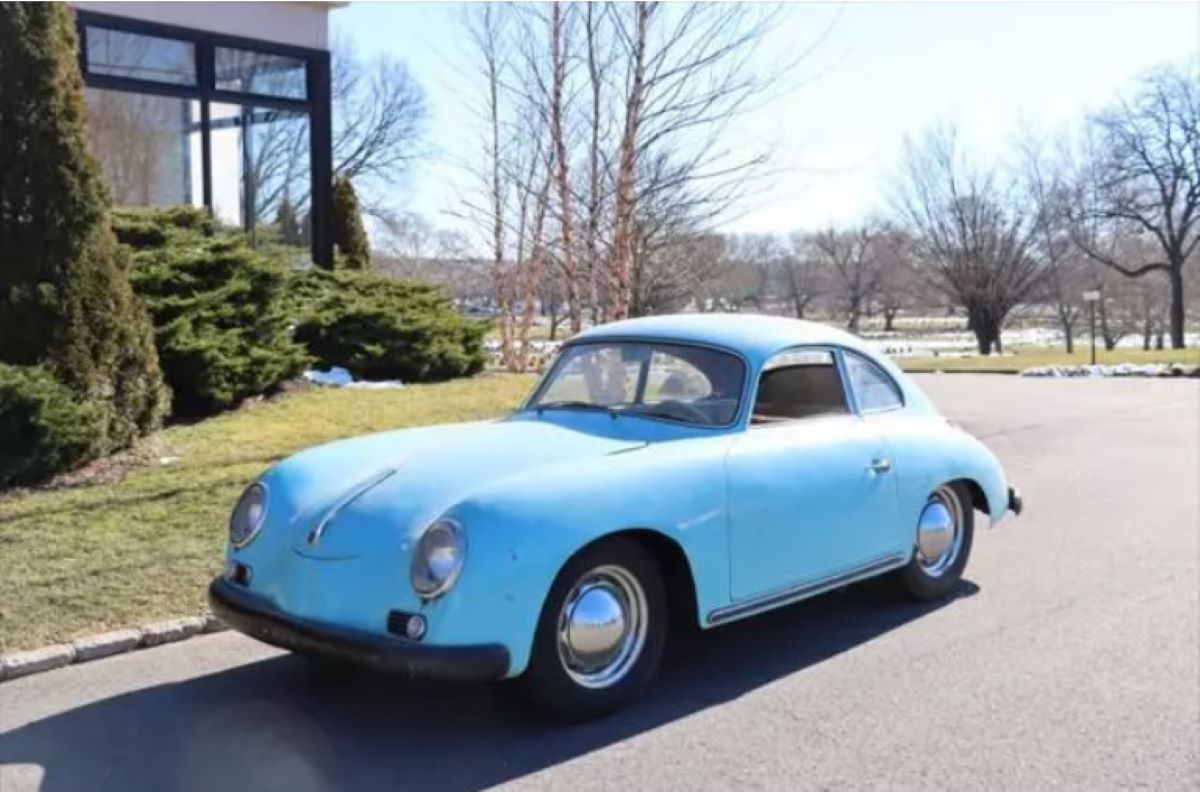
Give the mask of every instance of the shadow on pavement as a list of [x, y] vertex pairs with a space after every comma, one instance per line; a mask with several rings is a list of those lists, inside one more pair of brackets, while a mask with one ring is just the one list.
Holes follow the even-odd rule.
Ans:
[[[215, 674], [128, 693], [46, 718], [0, 737], [0, 764], [27, 763], [43, 767], [42, 792], [86, 790], [154, 790], [274, 789], [302, 792], [313, 790], [474, 790], [524, 776], [732, 699], [828, 659], [955, 601], [921, 604], [898, 603], [884, 581], [868, 583], [710, 632], [693, 632], [674, 640], [653, 692], [641, 705], [602, 721], [567, 727], [528, 722], [496, 688], [431, 684], [354, 671], [334, 676], [292, 656], [276, 657]], [[972, 596], [979, 587], [964, 581], [958, 596]]]

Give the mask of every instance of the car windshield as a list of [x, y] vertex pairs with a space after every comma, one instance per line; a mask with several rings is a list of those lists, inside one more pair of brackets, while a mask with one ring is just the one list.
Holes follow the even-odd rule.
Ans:
[[617, 414], [629, 414], [707, 426], [729, 425], [738, 413], [745, 375], [745, 365], [735, 355], [710, 348], [677, 344], [645, 342], [613, 342], [609, 343], [582, 343], [567, 346], [526, 405], [527, 409], [557, 409], [600, 410]]

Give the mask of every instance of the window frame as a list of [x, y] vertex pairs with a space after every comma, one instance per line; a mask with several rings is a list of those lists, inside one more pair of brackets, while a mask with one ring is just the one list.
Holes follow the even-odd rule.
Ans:
[[[884, 414], [905, 409], [907, 405], [904, 390], [890, 373], [866, 355], [858, 351], [842, 348], [843, 366], [846, 372], [845, 381], [845, 389], [852, 398], [854, 405], [853, 409], [856, 414], [864, 416]], [[884, 408], [864, 409], [861, 404], [857, 390], [849, 376], [848, 367], [845, 361], [853, 357], [878, 374], [894, 392], [899, 403]]]
[[[332, 208], [332, 182], [331, 55], [327, 51], [118, 16], [81, 9], [75, 11], [79, 66], [85, 87], [200, 101], [200, 109], [203, 206], [213, 211], [211, 125], [210, 105], [214, 103], [235, 104], [258, 108], [304, 112], [309, 120], [311, 256], [319, 266], [331, 266], [333, 259], [331, 218]], [[193, 45], [196, 85], [175, 84], [91, 72], [88, 67], [87, 32], [88, 27], [100, 28], [185, 42]], [[218, 89], [215, 80], [215, 50], [218, 46], [298, 59], [305, 63], [306, 98], [302, 99]]]
[[746, 356], [739, 351], [725, 346], [681, 339], [620, 335], [566, 342], [562, 345], [553, 363], [539, 379], [529, 394], [514, 412], [518, 413], [538, 410], [534, 403], [543, 393], [565, 359], [565, 353], [574, 348], [586, 346], [604, 346], [624, 344], [642, 344], [652, 346], [674, 346], [698, 348], [725, 354], [737, 360], [742, 367], [739, 403], [729, 422], [722, 424], [703, 424], [676, 419], [665, 416], [629, 413], [624, 417], [636, 417], [696, 430], [724, 432], [737, 427], [748, 418], [749, 400], [753, 368]]

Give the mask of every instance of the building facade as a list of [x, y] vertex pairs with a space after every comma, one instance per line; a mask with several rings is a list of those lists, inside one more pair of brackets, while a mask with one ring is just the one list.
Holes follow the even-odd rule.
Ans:
[[81, 68], [86, 86], [91, 144], [107, 178], [115, 206], [161, 206], [183, 204], [208, 207], [220, 224], [244, 229], [255, 245], [273, 245], [323, 265], [333, 260], [330, 224], [332, 171], [328, 15], [331, 5], [322, 3], [76, 2]]

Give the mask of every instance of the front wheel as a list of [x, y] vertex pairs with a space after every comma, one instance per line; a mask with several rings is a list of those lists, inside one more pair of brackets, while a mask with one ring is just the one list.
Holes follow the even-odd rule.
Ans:
[[540, 615], [529, 666], [516, 683], [524, 698], [542, 714], [557, 720], [586, 720], [616, 711], [638, 695], [650, 683], [660, 661], [668, 629], [666, 592], [656, 560], [640, 543], [628, 538], [615, 538], [585, 549], [564, 566], [552, 587]]
[[899, 577], [909, 594], [918, 600], [930, 600], [945, 597], [956, 589], [968, 560], [973, 540], [974, 517], [971, 494], [962, 483], [954, 482], [940, 487], [929, 496], [918, 519], [913, 556], [907, 566], [900, 570]]

